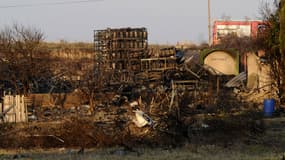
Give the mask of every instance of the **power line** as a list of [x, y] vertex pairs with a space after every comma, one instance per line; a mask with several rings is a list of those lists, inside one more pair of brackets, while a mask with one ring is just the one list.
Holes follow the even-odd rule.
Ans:
[[0, 6], [0, 8], [15, 8], [30, 7], [46, 6], [62, 5], [69, 4], [87, 3], [96, 2], [103, 1], [105, 0], [74, 0], [72, 1], [66, 1], [52, 2], [42, 3], [26, 4], [10, 5], [4, 5]]

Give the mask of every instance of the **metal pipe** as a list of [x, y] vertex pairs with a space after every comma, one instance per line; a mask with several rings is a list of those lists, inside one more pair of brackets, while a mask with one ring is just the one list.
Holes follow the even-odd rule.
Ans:
[[210, 47], [211, 43], [211, 9], [210, 4], [211, 6], [210, 1], [211, 0], [208, 0], [208, 44]]

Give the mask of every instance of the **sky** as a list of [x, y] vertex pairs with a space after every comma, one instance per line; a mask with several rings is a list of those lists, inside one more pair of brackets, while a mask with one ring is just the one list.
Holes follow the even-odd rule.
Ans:
[[[45, 35], [45, 41], [58, 41], [63, 40], [71, 42], [93, 42], [93, 31], [108, 28], [135, 27], [146, 27], [149, 35], [148, 39], [150, 44], [175, 44], [180, 41], [189, 41], [197, 44], [207, 42], [208, 32], [208, 0], [0, 0], [0, 28], [7, 25], [15, 24], [15, 23], [40, 29]], [[211, 0], [211, 19], [212, 23], [216, 19], [221, 19], [226, 16], [234, 20], [243, 20], [247, 17], [253, 20], [259, 18], [259, 10], [262, 0]]]

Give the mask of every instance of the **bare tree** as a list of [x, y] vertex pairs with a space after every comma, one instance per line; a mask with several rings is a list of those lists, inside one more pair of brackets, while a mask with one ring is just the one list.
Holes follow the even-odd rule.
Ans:
[[[259, 19], [268, 20], [268, 19], [272, 14], [273, 13], [274, 13], [275, 8], [273, 7], [272, 6], [268, 1], [261, 1], [259, 7], [259, 13], [260, 17], [258, 17]], [[276, 0], [275, 0], [275, 4], [276, 2]]]
[[7, 26], [0, 31], [0, 53], [1, 61], [0, 59], [1, 71], [0, 79], [9, 83], [13, 86], [14, 91], [18, 94], [22, 94], [27, 95], [29, 92], [33, 83], [39, 78], [46, 75], [48, 71], [48, 67], [46, 67], [48, 57], [47, 52], [44, 52], [41, 47], [41, 43], [43, 40], [44, 35], [41, 31], [35, 28], [27, 27], [17, 24], [11, 26]]
[[97, 54], [96, 56], [95, 54], [94, 64], [94, 68], [90, 70], [87, 71], [82, 77], [80, 81], [80, 83], [76, 88], [80, 91], [81, 95], [81, 98], [86, 100], [89, 105], [90, 105], [90, 108], [93, 112], [93, 110], [96, 106], [96, 99], [97, 101], [99, 96], [100, 98], [100, 93], [104, 92], [108, 84], [107, 83], [109, 82], [110, 74], [105, 67], [103, 59], [101, 56], [102, 55]]
[[285, 31], [284, 29], [285, 23], [285, 1], [283, 0], [275, 0], [272, 6], [268, 3], [264, 3], [262, 8], [261, 6], [260, 11], [260, 13], [264, 20], [268, 22], [265, 29], [264, 34], [260, 35], [261, 43], [259, 44], [262, 44], [266, 50], [266, 55], [269, 61], [268, 61], [271, 67], [272, 71], [272, 76], [275, 82], [277, 89], [277, 94], [279, 97], [280, 101], [284, 103], [285, 99], [284, 92], [285, 94], [285, 87], [284, 83], [285, 79], [285, 44], [285, 39], [284, 35]]
[[237, 50], [238, 50], [241, 55], [245, 53], [245, 52], [252, 51], [256, 50], [258, 47], [256, 41], [257, 43], [257, 39], [246, 36], [242, 37], [239, 37], [235, 34], [227, 34], [229, 35], [225, 35], [222, 39], [221, 37], [220, 43], [213, 47], [217, 47], [222, 49], [226, 49], [233, 48]]
[[279, 90], [280, 97], [282, 102], [284, 103], [285, 99], [284, 95], [285, 89], [285, 83], [284, 85], [285, 77], [285, 28], [284, 30], [285, 24], [285, 0], [281, 0], [279, 4], [279, 13], [278, 11], [280, 21], [279, 30], [280, 28], [279, 35], [279, 41], [280, 45], [279, 49], [280, 55], [280, 59], [279, 68], [281, 72], [280, 75], [281, 78], [278, 79], [280, 79]]

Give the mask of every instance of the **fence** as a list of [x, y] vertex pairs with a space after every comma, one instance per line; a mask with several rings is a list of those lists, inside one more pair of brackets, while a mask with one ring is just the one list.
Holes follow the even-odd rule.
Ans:
[[27, 106], [25, 103], [24, 96], [16, 95], [17, 96], [9, 95], [5, 95], [3, 98], [3, 102], [4, 103], [0, 104], [0, 113], [2, 120], [2, 122], [16, 122], [14, 123], [21, 122], [26, 122], [28, 121], [27, 114]]

